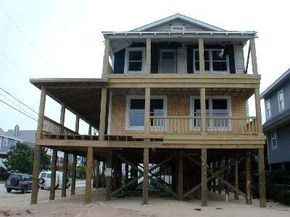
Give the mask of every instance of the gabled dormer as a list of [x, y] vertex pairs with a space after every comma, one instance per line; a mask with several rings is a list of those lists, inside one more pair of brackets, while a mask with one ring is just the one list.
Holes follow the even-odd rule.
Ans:
[[[165, 18], [132, 30], [123, 32], [103, 32], [107, 47], [104, 54], [110, 55], [111, 60], [108, 69], [104, 69], [103, 74], [138, 74], [142, 73], [155, 74], [193, 74], [206, 73], [229, 74], [247, 74], [248, 70], [249, 58], [250, 52], [245, 52], [249, 56], [244, 57], [244, 47], [256, 37], [256, 32], [252, 31], [241, 32], [239, 31], [229, 31], [180, 14], [176, 14]], [[254, 45], [253, 44], [248, 49], [253, 51]], [[256, 66], [254, 66], [252, 71], [256, 71]], [[109, 62], [109, 57], [105, 61]]]

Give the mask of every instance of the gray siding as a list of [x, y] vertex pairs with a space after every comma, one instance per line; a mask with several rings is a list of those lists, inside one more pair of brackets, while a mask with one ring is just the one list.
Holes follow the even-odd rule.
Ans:
[[239, 74], [243, 74], [244, 72], [244, 58], [243, 49], [242, 45], [234, 45], [234, 51], [235, 63], [236, 73]]
[[269, 135], [267, 135], [268, 139], [267, 140], [268, 160], [268, 163], [271, 164], [277, 163], [288, 162], [290, 161], [290, 124], [287, 125], [276, 130], [277, 134], [277, 148], [273, 150], [271, 144], [269, 140]]
[[[290, 109], [290, 83], [284, 83], [284, 84], [279, 87], [281, 88], [277, 88], [277, 90], [273, 93], [267, 97], [265, 99], [265, 104], [267, 100], [270, 100], [271, 108], [271, 118], [272, 118], [280, 113], [278, 109], [278, 100], [277, 93], [282, 89], [283, 89], [284, 99], [285, 108], [284, 110]], [[281, 112], [283, 112], [282, 110]]]

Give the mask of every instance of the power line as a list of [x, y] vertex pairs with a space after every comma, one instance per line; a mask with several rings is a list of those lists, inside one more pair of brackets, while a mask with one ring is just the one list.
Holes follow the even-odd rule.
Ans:
[[6, 12], [2, 6], [0, 6], [0, 8], [2, 12], [9, 20], [14, 26], [23, 38], [27, 41], [30, 46], [35, 52], [45, 63], [53, 72], [55, 72], [54, 68], [51, 65], [47, 60], [41, 53], [34, 45], [29, 39], [24, 32], [20, 27], [20, 26], [16, 24], [10, 15]]
[[0, 99], [0, 103], [1, 102], [15, 110], [22, 114], [35, 121], [36, 121], [38, 120], [34, 118], [27, 114], [23, 112], [11, 105]]
[[38, 114], [39, 113], [34, 110], [29, 106], [24, 103], [18, 99], [13, 95], [7, 91], [0, 87], [0, 91], [1, 90], [8, 95], [21, 104], [33, 112], [38, 115]]

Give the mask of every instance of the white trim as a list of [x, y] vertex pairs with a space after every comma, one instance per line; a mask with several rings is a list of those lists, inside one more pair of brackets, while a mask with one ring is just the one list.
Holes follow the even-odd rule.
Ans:
[[[270, 139], [271, 149], [274, 150], [278, 148], [277, 132], [278, 131], [273, 131], [271, 132], [270, 133]], [[276, 144], [273, 143], [273, 137], [274, 139], [274, 140]]]
[[[144, 126], [140, 126], [136, 127], [132, 126], [129, 126], [129, 110], [130, 100], [133, 99], [145, 99], [145, 96], [139, 95], [127, 95], [126, 98], [126, 103], [125, 120], [125, 130], [131, 130], [144, 131]], [[154, 95], [149, 98], [151, 99], [162, 99], [163, 101], [163, 108], [164, 112], [163, 116], [166, 117], [167, 115], [167, 96], [164, 96]], [[145, 107], [144, 110], [145, 112]]]
[[[212, 52], [214, 51], [218, 51], [221, 49], [215, 48], [211, 49], [204, 49], [204, 51], [209, 51], [209, 71], [204, 70], [206, 71], [204, 72], [219, 73], [223, 73], [227, 74], [230, 73], [229, 64], [229, 56], [230, 55], [226, 54], [226, 60], [227, 70], [225, 71], [214, 71], [213, 69], [213, 65]], [[193, 72], [196, 73], [200, 73], [200, 71], [196, 70], [195, 63], [195, 51], [198, 51], [199, 53], [199, 49], [193, 49]]]
[[110, 90], [109, 95], [109, 106], [108, 121], [108, 135], [112, 134], [111, 133], [112, 115], [112, 98], [113, 94], [112, 90]]
[[[278, 107], [278, 111], [280, 112], [284, 110], [285, 108], [285, 102], [283, 89], [282, 89], [278, 91], [277, 95]], [[280, 101], [280, 94], [282, 94], [282, 96], [283, 108], [281, 108]]]
[[170, 28], [171, 31], [174, 32], [184, 32], [185, 30], [185, 26], [183, 25], [171, 25]]
[[[125, 75], [127, 73], [144, 73], [145, 71], [145, 48], [143, 47], [129, 47], [131, 48], [126, 48], [125, 51], [125, 62], [124, 71]], [[142, 62], [141, 71], [130, 71], [128, 70], [129, 62], [129, 52], [132, 51], [141, 51], [142, 53]]]
[[[270, 119], [271, 117], [271, 103], [270, 99], [269, 99], [265, 101], [265, 112], [266, 120]], [[267, 112], [268, 111], [267, 108], [267, 105], [269, 105], [269, 116]]]

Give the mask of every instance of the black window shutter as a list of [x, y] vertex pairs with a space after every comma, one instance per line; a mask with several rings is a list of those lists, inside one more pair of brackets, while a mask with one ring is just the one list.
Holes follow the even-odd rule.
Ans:
[[151, 73], [158, 73], [158, 44], [156, 43], [152, 43], [151, 48]]
[[193, 70], [193, 49], [192, 45], [187, 45], [187, 73], [194, 73]]
[[125, 60], [125, 49], [123, 49], [115, 53], [114, 66], [114, 73], [121, 74], [125, 73], [124, 72]]
[[228, 54], [229, 58], [229, 66], [230, 72], [231, 74], [235, 74], [236, 72], [235, 63], [234, 50], [233, 45], [227, 45], [226, 48], [226, 53]]

